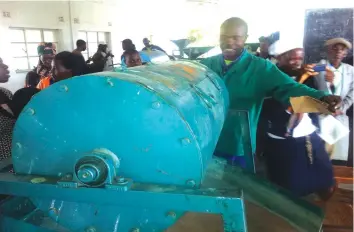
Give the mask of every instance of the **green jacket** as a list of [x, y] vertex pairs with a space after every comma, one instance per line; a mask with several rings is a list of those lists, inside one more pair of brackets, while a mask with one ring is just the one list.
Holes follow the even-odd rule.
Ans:
[[[244, 155], [248, 153], [244, 148], [245, 144], [252, 144], [252, 154], [255, 150], [256, 140], [256, 135], [258, 120], [262, 105], [265, 97], [273, 97], [277, 100], [287, 105], [289, 104], [289, 98], [299, 96], [310, 96], [318, 99], [326, 95], [325, 93], [308, 87], [298, 83], [282, 72], [272, 63], [264, 59], [255, 56], [245, 51], [237, 61], [236, 61], [225, 71], [225, 65], [222, 54], [205, 59], [200, 62], [218, 74], [224, 81], [229, 92], [230, 104], [229, 112], [227, 117], [217, 146], [216, 151], [232, 155]], [[247, 120], [247, 114], [239, 111], [249, 112]], [[248, 130], [248, 122], [250, 130]]]

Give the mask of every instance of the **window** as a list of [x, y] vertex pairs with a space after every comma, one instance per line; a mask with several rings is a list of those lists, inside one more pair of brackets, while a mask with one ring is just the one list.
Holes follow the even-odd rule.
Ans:
[[81, 39], [87, 42], [87, 50], [81, 53], [87, 61], [88, 57], [92, 57], [97, 51], [98, 45], [101, 43], [107, 44], [108, 42], [109, 33], [103, 32], [93, 32], [85, 31], [81, 31], [80, 30], [78, 39]]
[[11, 48], [14, 55], [13, 57], [15, 60], [14, 64], [17, 71], [24, 71], [30, 70], [37, 66], [39, 57], [37, 50], [39, 43], [44, 42], [51, 42], [55, 44], [58, 50], [58, 43], [56, 37], [56, 30], [42, 29], [29, 29], [13, 28], [10, 29], [11, 37]]

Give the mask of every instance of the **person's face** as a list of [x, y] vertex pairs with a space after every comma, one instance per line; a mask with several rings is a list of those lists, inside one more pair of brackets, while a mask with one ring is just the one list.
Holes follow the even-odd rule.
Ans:
[[332, 62], [342, 62], [342, 60], [346, 57], [348, 50], [346, 46], [342, 44], [334, 44], [336, 45], [329, 46], [328, 49], [328, 59]]
[[86, 51], [87, 47], [86, 43], [82, 45], [81, 49], [82, 51]]
[[54, 60], [54, 77], [56, 82], [62, 80], [69, 78], [70, 78], [74, 75], [72, 75], [72, 70], [66, 69], [63, 65], [61, 60]]
[[124, 51], [128, 49], [128, 44], [124, 42], [122, 44], [122, 48]]
[[10, 77], [9, 73], [8, 66], [4, 64], [2, 59], [0, 57], [0, 83], [4, 83], [8, 82], [8, 81]]
[[268, 41], [263, 41], [261, 42], [260, 43], [260, 52], [263, 53], [268, 53], [269, 43]]
[[229, 25], [225, 25], [227, 26], [221, 28], [220, 35], [220, 47], [225, 57], [226, 56], [233, 56], [241, 52], [244, 47], [245, 42], [247, 38], [247, 34], [245, 26], [235, 24], [231, 24]]
[[40, 57], [40, 58], [44, 65], [44, 66], [49, 67], [53, 66], [52, 65], [53, 59], [54, 59], [54, 55], [49, 54], [45, 54]]
[[302, 66], [304, 57], [304, 53], [303, 49], [294, 49], [280, 56], [278, 59], [279, 66], [290, 68], [292, 70], [299, 70]]
[[106, 53], [107, 53], [108, 49], [108, 47], [106, 45], [102, 47], [102, 51]]
[[142, 65], [142, 63], [139, 53], [136, 53], [126, 56], [126, 63], [127, 67], [131, 67], [140, 66]]
[[144, 39], [143, 42], [146, 47], [150, 46], [150, 41], [146, 39]]

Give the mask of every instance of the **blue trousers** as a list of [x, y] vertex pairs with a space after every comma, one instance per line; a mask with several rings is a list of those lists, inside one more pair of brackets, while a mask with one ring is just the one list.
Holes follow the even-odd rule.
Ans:
[[235, 166], [239, 166], [244, 169], [246, 168], [246, 161], [244, 156], [234, 156], [230, 154], [225, 153], [217, 151], [215, 151], [214, 154], [215, 156], [226, 159], [228, 163]]
[[268, 176], [272, 182], [291, 191], [298, 196], [303, 196], [322, 191], [327, 190], [335, 184], [333, 169], [328, 153], [326, 152], [324, 143], [316, 133], [310, 134], [310, 140], [312, 144], [312, 153], [313, 161], [311, 163], [307, 153], [306, 142], [306, 137], [281, 139], [275, 139], [268, 137], [265, 146], [265, 150], [264, 154], [268, 172]]

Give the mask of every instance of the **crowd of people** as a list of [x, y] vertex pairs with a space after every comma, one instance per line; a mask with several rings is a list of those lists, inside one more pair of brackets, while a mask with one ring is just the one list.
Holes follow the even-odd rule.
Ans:
[[[330, 157], [342, 157], [348, 152], [349, 137], [343, 138], [334, 145], [328, 146], [317, 133], [320, 129], [319, 114], [293, 113], [289, 103], [290, 97], [307, 96], [315, 98], [327, 104], [334, 117], [349, 128], [349, 122], [346, 113], [353, 103], [353, 83], [354, 69], [352, 64], [345, 64], [343, 60], [352, 46], [350, 42], [340, 37], [326, 41], [327, 59], [319, 62], [327, 67], [320, 72], [315, 71], [316, 64], [304, 65], [304, 52], [302, 44], [294, 44], [279, 33], [260, 38], [260, 50], [256, 55], [250, 54], [245, 48], [248, 31], [247, 23], [239, 18], [230, 18], [220, 26], [220, 45], [222, 54], [204, 59], [200, 62], [221, 76], [229, 92], [230, 102], [230, 112], [234, 110], [247, 110], [249, 115], [253, 152], [265, 157], [268, 177], [272, 182], [289, 190], [298, 196], [304, 196], [315, 192], [326, 201], [333, 193], [336, 186]], [[113, 55], [106, 44], [100, 44], [96, 53], [86, 61], [82, 54], [86, 49], [86, 42], [78, 39], [76, 49], [71, 52], [65, 51], [57, 54], [55, 45], [51, 43], [43, 43], [38, 46], [39, 62], [36, 68], [27, 74], [25, 88], [19, 90], [13, 95], [5, 89], [1, 89], [0, 115], [1, 123], [0, 160], [10, 156], [11, 135], [13, 126], [21, 110], [35, 94], [56, 82], [75, 76], [110, 70], [113, 63]], [[230, 113], [226, 118], [224, 126], [215, 151], [215, 155], [223, 157], [242, 167], [246, 165], [245, 157], [240, 154], [241, 140], [236, 125], [242, 122]], [[166, 53], [163, 49], [151, 43], [148, 39], [144, 37], [143, 42], [145, 46], [141, 52], [137, 51], [131, 39], [122, 40], [123, 53], [121, 57], [121, 65], [128, 68], [143, 65], [151, 61], [145, 51], [157, 50]], [[7, 82], [10, 77], [7, 66], [0, 59], [0, 82]]]

